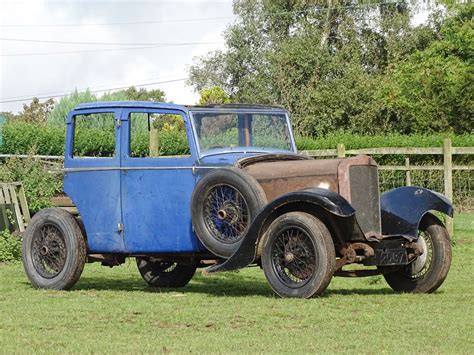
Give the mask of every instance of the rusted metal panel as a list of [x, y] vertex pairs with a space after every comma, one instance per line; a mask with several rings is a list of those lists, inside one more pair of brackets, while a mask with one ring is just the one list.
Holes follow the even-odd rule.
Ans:
[[338, 192], [337, 172], [341, 159], [332, 159], [330, 160], [302, 160], [280, 161], [262, 162], [246, 166], [242, 169], [256, 179], [261, 185], [269, 202], [280, 196], [286, 193], [301, 190], [306, 188], [317, 187], [327, 189], [331, 191]]

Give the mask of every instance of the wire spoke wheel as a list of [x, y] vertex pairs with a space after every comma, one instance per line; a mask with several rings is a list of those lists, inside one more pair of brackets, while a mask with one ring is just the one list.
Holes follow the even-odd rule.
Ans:
[[282, 232], [274, 241], [273, 252], [273, 266], [283, 283], [289, 287], [298, 287], [305, 284], [312, 276], [316, 267], [316, 261], [315, 248], [308, 234], [303, 230], [297, 227], [290, 227]]
[[419, 244], [423, 250], [423, 254], [416, 258], [407, 268], [407, 273], [411, 279], [416, 279], [421, 277], [427, 273], [431, 266], [433, 259], [433, 244], [432, 237], [425, 231], [420, 230], [419, 233], [417, 244]]
[[146, 283], [152, 287], [184, 287], [192, 278], [196, 270], [196, 263], [194, 259], [190, 259], [188, 263], [183, 263], [172, 260], [165, 260], [158, 258], [143, 258], [137, 257], [136, 260], [140, 274]]
[[424, 252], [406, 267], [398, 268], [392, 271], [389, 269], [383, 276], [391, 288], [398, 292], [427, 293], [433, 292], [441, 286], [448, 274], [452, 258], [451, 243], [448, 232], [442, 222], [436, 217], [430, 213], [427, 213], [420, 222], [417, 243]]
[[67, 259], [67, 251], [63, 234], [55, 225], [49, 224], [45, 224], [44, 226], [37, 230], [33, 236], [32, 245], [32, 256], [33, 264], [36, 270], [42, 277], [50, 279], [56, 277], [62, 270]]
[[247, 230], [249, 223], [249, 216], [248, 205], [245, 199], [237, 189], [229, 185], [221, 184], [214, 187], [210, 190], [205, 200], [204, 213], [206, 226], [214, 237], [218, 240], [224, 243], [233, 243], [241, 237]]
[[327, 288], [334, 273], [336, 256], [331, 234], [325, 225], [315, 216], [302, 212], [289, 212], [275, 219], [266, 232], [261, 257], [262, 265], [267, 281], [276, 294], [283, 297], [309, 298], [321, 294]]
[[219, 257], [228, 258], [237, 250], [257, 215], [267, 202], [265, 193], [257, 180], [240, 169], [233, 167], [226, 167], [213, 170], [205, 174], [198, 182], [193, 192], [191, 203], [191, 211], [193, 228], [201, 243], [211, 252]]
[[86, 241], [79, 224], [74, 217], [68, 212], [58, 208], [50, 208], [41, 210], [35, 214], [29, 223], [23, 236], [22, 245], [22, 261], [27, 276], [33, 286], [37, 288], [64, 290], [71, 289], [79, 279], [84, 267], [87, 256], [87, 248]]

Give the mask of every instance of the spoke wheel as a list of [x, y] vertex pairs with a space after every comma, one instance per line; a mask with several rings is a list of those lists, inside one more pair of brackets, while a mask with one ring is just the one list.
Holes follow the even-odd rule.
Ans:
[[31, 255], [35, 269], [41, 276], [50, 279], [56, 277], [62, 270], [67, 259], [67, 253], [65, 240], [62, 233], [57, 226], [50, 224], [45, 224], [43, 227], [39, 228], [37, 232], [33, 235]]
[[207, 173], [201, 178], [194, 189], [191, 203], [192, 223], [197, 236], [203, 245], [212, 253], [223, 258], [228, 258], [237, 250], [246, 234], [253, 220], [266, 203], [266, 197], [262, 188], [255, 179], [241, 170], [233, 167], [217, 169]]
[[275, 238], [272, 248], [273, 252], [273, 259], [272, 261], [274, 270], [286, 286], [294, 288], [299, 287], [307, 283], [316, 270], [316, 263], [315, 246], [306, 232], [300, 228], [292, 226], [282, 231], [280, 235]]
[[247, 229], [249, 224], [249, 210], [247, 202], [240, 192], [233, 186], [223, 184], [214, 186], [209, 192], [205, 203], [204, 210], [205, 220], [206, 226], [216, 239], [224, 243], [231, 244], [240, 239]]
[[420, 223], [417, 243], [424, 252], [411, 263], [405, 267], [399, 268], [392, 272], [385, 273], [384, 278], [392, 289], [398, 292], [427, 293], [433, 292], [440, 287], [446, 278], [450, 267], [452, 256], [451, 245], [449, 235], [445, 227], [441, 221], [433, 215], [429, 213], [425, 215]]
[[264, 241], [262, 253], [262, 265], [267, 280], [274, 291], [281, 297], [289, 297], [308, 298], [321, 294], [327, 287], [334, 273], [336, 256], [331, 236], [325, 225], [318, 219], [312, 215], [300, 212], [291, 212], [278, 217], [270, 226], [264, 237]]
[[191, 280], [195, 273], [196, 269], [196, 264], [195, 260], [191, 259], [186, 264], [173, 261], [158, 259], [160, 258], [136, 258], [138, 268], [142, 277], [147, 284], [152, 287], [168, 287], [173, 288], [184, 287]]
[[86, 259], [86, 242], [81, 229], [74, 217], [66, 211], [56, 208], [42, 210], [34, 215], [25, 231], [22, 244], [22, 260], [25, 271], [30, 281], [34, 287], [41, 288], [65, 290], [70, 289], [80, 278]]

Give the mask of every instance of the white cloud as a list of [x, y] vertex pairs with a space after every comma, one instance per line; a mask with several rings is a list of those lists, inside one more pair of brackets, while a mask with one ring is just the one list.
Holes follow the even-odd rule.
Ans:
[[[189, 1], [175, 2], [162, 1], [148, 2], [104, 2], [82, 1], [60, 2], [31, 1], [19, 2], [2, 2], [0, 6], [0, 25], [55, 24], [78, 24], [156, 21], [183, 19], [229, 17], [225, 19], [198, 22], [167, 22], [151, 24], [110, 26], [54, 27], [0, 27], [0, 37], [63, 41], [131, 43], [223, 42], [222, 33], [227, 25], [232, 21], [232, 1]], [[187, 69], [193, 57], [221, 47], [222, 45], [190, 46], [52, 55], [44, 56], [0, 57], [0, 99], [37, 96], [43, 94], [59, 94], [75, 88], [85, 88], [100, 89], [187, 77]], [[111, 48], [103, 45], [58, 44], [0, 41], [0, 54], [55, 52]], [[183, 82], [156, 85], [165, 91], [168, 99], [178, 103], [193, 104], [198, 96]], [[21, 102], [0, 104], [0, 111], [18, 111], [21, 107]]]

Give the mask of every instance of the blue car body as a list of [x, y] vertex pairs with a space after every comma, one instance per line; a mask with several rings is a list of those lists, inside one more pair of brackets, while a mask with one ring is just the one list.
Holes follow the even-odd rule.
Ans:
[[[112, 253], [135, 254], [164, 253], [197, 253], [205, 250], [193, 231], [190, 212], [191, 195], [196, 184], [202, 174], [210, 169], [233, 165], [239, 158], [262, 152], [262, 150], [243, 152], [217, 151], [206, 156], [200, 156], [191, 120], [191, 114], [187, 107], [179, 105], [147, 102], [100, 102], [80, 105], [68, 114], [67, 121], [67, 138], [64, 165], [64, 191], [71, 199], [79, 211], [85, 227], [89, 253]], [[187, 157], [136, 158], [130, 156], [130, 115], [132, 113], [153, 113], [179, 115], [183, 117], [190, 151]], [[101, 157], [79, 158], [73, 156], [74, 134], [74, 116], [112, 112], [115, 116], [115, 128], [116, 140], [114, 157], [106, 158]], [[272, 108], [258, 109], [264, 112], [269, 110], [286, 114], [284, 110]], [[264, 152], [279, 152], [276, 150], [267, 148]]]

